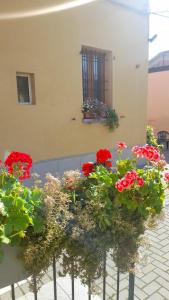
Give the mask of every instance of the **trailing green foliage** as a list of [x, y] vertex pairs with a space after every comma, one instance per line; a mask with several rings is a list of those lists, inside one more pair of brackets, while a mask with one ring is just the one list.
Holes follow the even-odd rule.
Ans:
[[[42, 228], [43, 224], [42, 219], [40, 215], [41, 195], [42, 194], [41, 190], [36, 188], [30, 189], [24, 186], [12, 175], [3, 170], [0, 175], [0, 237], [0, 246], [3, 244], [20, 245], [25, 236], [27, 229], [31, 227], [34, 232], [40, 232]], [[1, 260], [3, 255], [3, 254], [1, 250], [0, 254]]]
[[110, 108], [109, 107], [106, 113], [106, 120], [104, 122], [105, 126], [106, 126], [112, 131], [113, 131], [117, 128], [119, 127], [119, 118], [115, 110]]

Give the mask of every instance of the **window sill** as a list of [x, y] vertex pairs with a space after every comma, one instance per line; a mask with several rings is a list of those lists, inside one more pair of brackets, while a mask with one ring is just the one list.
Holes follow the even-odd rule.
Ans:
[[85, 120], [83, 117], [82, 122], [85, 124], [89, 124], [102, 123], [107, 119], [105, 118], [100, 118], [96, 119], [98, 118], [92, 118], [94, 119], [90, 118], [90, 119], [85, 118]]

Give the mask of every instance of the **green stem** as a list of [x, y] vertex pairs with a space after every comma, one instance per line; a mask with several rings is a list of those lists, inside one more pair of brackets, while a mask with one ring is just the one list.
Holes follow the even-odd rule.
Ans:
[[20, 232], [18, 232], [10, 236], [9, 235], [9, 239], [10, 239], [20, 234], [21, 230]]

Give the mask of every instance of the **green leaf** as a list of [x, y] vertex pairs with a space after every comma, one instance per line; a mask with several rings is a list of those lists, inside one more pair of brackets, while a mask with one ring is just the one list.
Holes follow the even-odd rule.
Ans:
[[33, 218], [33, 223], [34, 231], [35, 233], [39, 233], [43, 231], [44, 226], [42, 217], [41, 217], [37, 215]]
[[9, 244], [10, 243], [10, 239], [5, 236], [2, 236], [1, 238], [1, 242], [5, 244]]

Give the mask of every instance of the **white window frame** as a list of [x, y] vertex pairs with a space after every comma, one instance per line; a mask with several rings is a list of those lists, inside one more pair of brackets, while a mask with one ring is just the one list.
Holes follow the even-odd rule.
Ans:
[[[16, 79], [17, 81], [17, 76], [24, 77], [28, 78], [28, 82], [29, 96], [29, 100], [31, 101], [27, 102], [19, 102], [19, 96], [18, 99], [18, 103], [22, 105], [22, 104], [25, 105], [29, 105], [33, 104], [33, 100], [32, 87], [32, 81], [33, 77], [32, 79], [33, 74], [29, 73], [23, 73], [17, 72], [16, 75]], [[17, 97], [18, 95], [18, 89], [17, 91]]]

